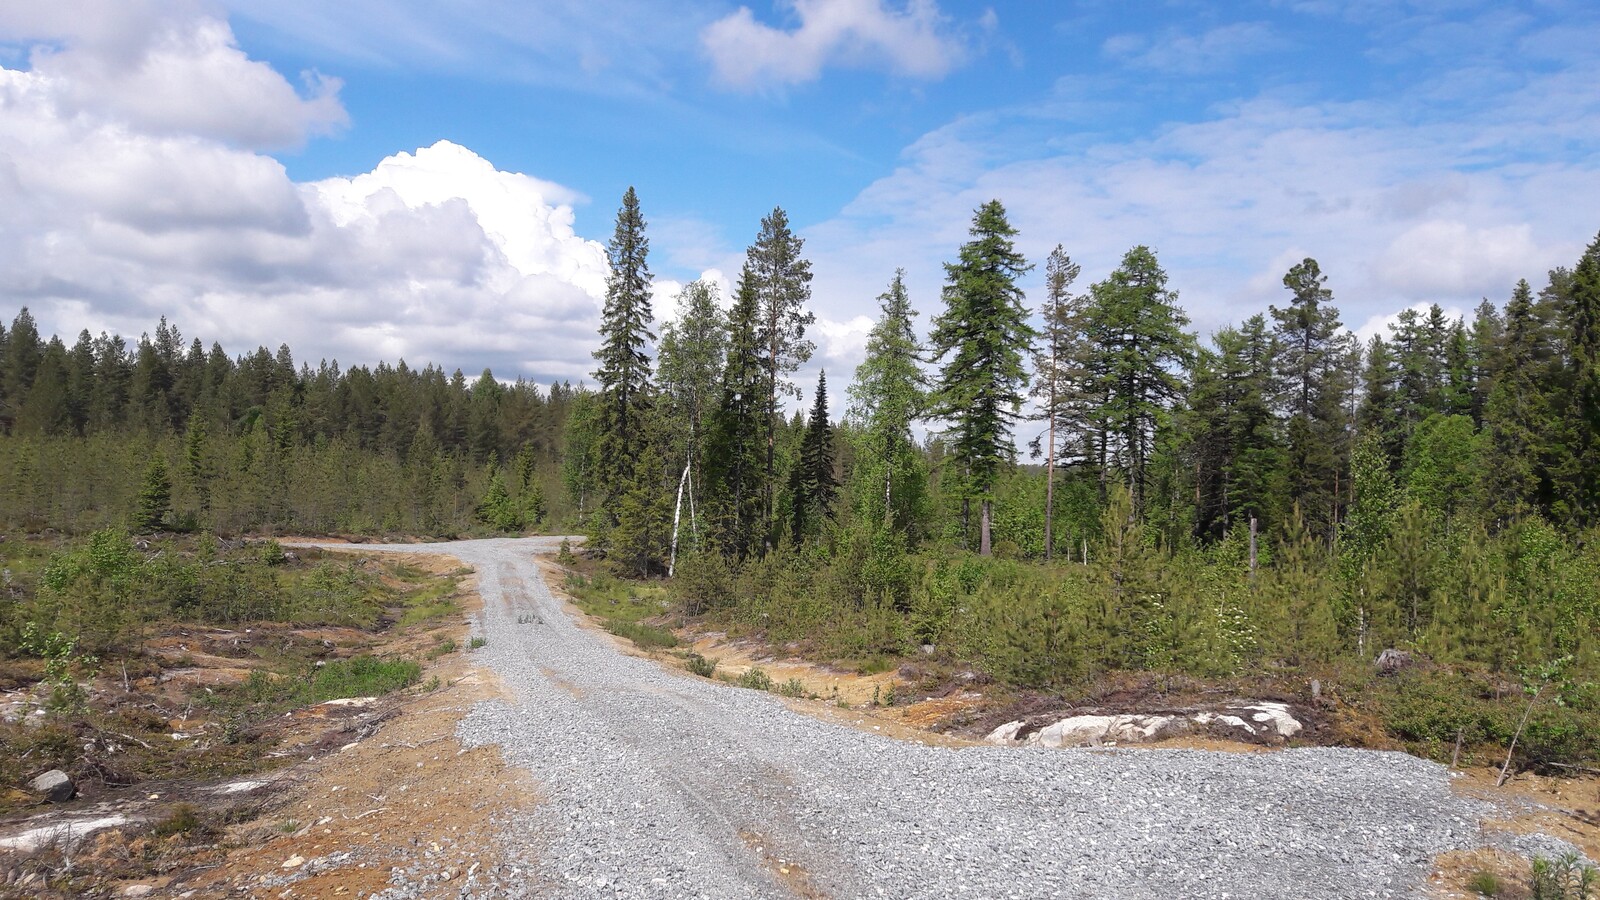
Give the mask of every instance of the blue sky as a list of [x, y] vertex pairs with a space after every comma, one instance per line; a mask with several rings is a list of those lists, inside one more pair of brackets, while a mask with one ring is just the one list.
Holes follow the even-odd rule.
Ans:
[[1368, 334], [1399, 309], [1423, 302], [1469, 311], [1484, 295], [1502, 303], [1516, 280], [1574, 262], [1600, 225], [1600, 11], [1576, 0], [1508, 4], [1455, 0], [980, 4], [947, 0], [812, 0], [650, 3], [633, 0], [438, 0], [426, 3], [307, 0], [62, 0], [46, 9], [0, 8], [0, 201], [15, 212], [0, 235], [0, 297], [30, 305], [48, 328], [143, 331], [161, 314], [231, 350], [287, 340], [301, 358], [369, 362], [397, 356], [513, 376], [581, 378], [587, 369], [604, 268], [593, 242], [607, 239], [620, 193], [635, 184], [649, 220], [663, 315], [681, 282], [733, 275], [763, 213], [785, 207], [813, 259], [819, 366], [846, 370], [857, 362], [875, 297], [901, 265], [923, 313], [937, 312], [942, 261], [953, 258], [975, 206], [995, 196], [1008, 206], [1024, 252], [1038, 261], [1059, 242], [1085, 269], [1080, 287], [1105, 276], [1134, 243], [1155, 247], [1201, 334], [1282, 301], [1281, 275], [1304, 255], [1319, 258], [1348, 326]]

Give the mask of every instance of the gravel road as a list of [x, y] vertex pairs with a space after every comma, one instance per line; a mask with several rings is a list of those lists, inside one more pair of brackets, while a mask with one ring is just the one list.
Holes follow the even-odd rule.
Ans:
[[[898, 741], [796, 714], [770, 695], [695, 678], [619, 652], [607, 636], [580, 628], [550, 592], [532, 555], [555, 552], [559, 538], [354, 547], [449, 554], [476, 568], [484, 604], [480, 658], [503, 678], [513, 700], [479, 705], [462, 720], [457, 733], [465, 745], [499, 744], [510, 762], [533, 772], [545, 801], [501, 822], [513, 860], [455, 883], [463, 896], [678, 897], [855, 897], [1336, 898], [1421, 896], [1432, 856], [1484, 843], [1479, 824], [1489, 807], [1451, 795], [1445, 768], [1403, 754], [1335, 749], [1303, 749], [1243, 755], [1181, 750], [1108, 751], [926, 746]], [[423, 862], [397, 877], [393, 897], [439, 894], [412, 886], [428, 873]]]

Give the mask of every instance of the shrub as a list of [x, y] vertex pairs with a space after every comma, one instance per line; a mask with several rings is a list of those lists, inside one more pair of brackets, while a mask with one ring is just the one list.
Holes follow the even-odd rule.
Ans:
[[1600, 869], [1581, 862], [1577, 853], [1568, 853], [1554, 860], [1538, 857], [1534, 858], [1531, 865], [1531, 900], [1591, 900], [1600, 886]]
[[806, 696], [806, 692], [803, 683], [797, 678], [790, 678], [789, 680], [780, 685], [775, 688], [775, 692], [787, 697], [796, 698], [802, 698]]
[[486, 637], [480, 636], [473, 636], [469, 642], [469, 648], [474, 650], [486, 646], [487, 642]]
[[713, 678], [718, 665], [718, 659], [709, 659], [696, 652], [690, 652], [685, 659], [685, 666], [690, 673], [705, 678]]
[[1502, 885], [1498, 877], [1490, 871], [1479, 871], [1469, 879], [1466, 886], [1468, 890], [1485, 897], [1495, 897], [1502, 891]]
[[769, 674], [759, 667], [752, 667], [740, 676], [736, 682], [738, 686], [761, 691], [770, 691], [773, 686], [773, 682]]

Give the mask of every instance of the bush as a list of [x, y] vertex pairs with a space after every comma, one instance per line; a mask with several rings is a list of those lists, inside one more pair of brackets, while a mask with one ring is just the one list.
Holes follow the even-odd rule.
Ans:
[[736, 684], [741, 687], [763, 691], [770, 691], [773, 686], [773, 682], [769, 674], [759, 667], [752, 667], [739, 677]]
[[690, 652], [685, 659], [686, 669], [692, 674], [706, 678], [712, 678], [717, 668], [719, 660], [709, 659], [696, 652]]
[[1554, 860], [1538, 857], [1534, 858], [1531, 865], [1531, 900], [1591, 900], [1600, 886], [1600, 869], [1580, 862], [1580, 857], [1575, 853], [1569, 853]]
[[367, 654], [346, 660], [333, 661], [317, 669], [310, 685], [310, 702], [315, 703], [335, 699], [365, 696], [378, 696], [410, 686], [420, 680], [421, 667], [417, 662], [406, 660], [385, 660]]

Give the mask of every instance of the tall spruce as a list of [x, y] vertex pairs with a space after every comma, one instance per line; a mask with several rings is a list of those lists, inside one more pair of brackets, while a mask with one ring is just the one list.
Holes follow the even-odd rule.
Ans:
[[603, 499], [599, 521], [601, 531], [616, 524], [620, 505], [616, 501], [635, 484], [633, 465], [638, 456], [639, 430], [651, 400], [652, 369], [646, 346], [655, 336], [649, 331], [653, 316], [651, 306], [651, 275], [647, 264], [648, 240], [636, 193], [631, 186], [625, 192], [608, 249], [609, 274], [601, 327], [601, 344], [594, 354], [599, 366], [594, 373], [599, 389], [596, 482]]
[[1097, 348], [1094, 370], [1099, 404], [1093, 417], [1100, 436], [1102, 485], [1113, 466], [1121, 470], [1136, 515], [1143, 516], [1151, 480], [1150, 462], [1159, 431], [1170, 424], [1172, 406], [1185, 388], [1179, 372], [1192, 360], [1193, 339], [1185, 330], [1189, 320], [1177, 304], [1177, 292], [1167, 288], [1168, 277], [1150, 248], [1140, 245], [1127, 252], [1118, 268], [1106, 279], [1092, 286], [1088, 316], [1090, 334]]
[[1290, 502], [1299, 506], [1310, 530], [1331, 540], [1338, 520], [1347, 467], [1348, 433], [1344, 403], [1348, 387], [1344, 384], [1345, 356], [1351, 352], [1353, 339], [1343, 332], [1339, 314], [1316, 259], [1306, 258], [1283, 277], [1283, 284], [1294, 296], [1288, 307], [1269, 306], [1280, 356], [1275, 367], [1280, 378], [1281, 404], [1286, 420]]
[[717, 540], [724, 553], [738, 560], [761, 548], [765, 513], [764, 442], [768, 425], [760, 329], [760, 308], [748, 263], [739, 280], [728, 322], [728, 341], [720, 387], [720, 398], [707, 437], [706, 459], [708, 480], [714, 487], [708, 491], [708, 511], [714, 520]]
[[791, 231], [785, 211], [776, 207], [763, 221], [755, 241], [748, 249], [744, 279], [756, 298], [760, 314], [759, 331], [765, 385], [762, 400], [764, 413], [765, 471], [762, 479], [764, 528], [770, 533], [773, 526], [777, 432], [779, 426], [780, 398], [803, 396], [788, 378], [811, 357], [815, 345], [804, 337], [806, 330], [816, 319], [805, 307], [810, 297], [811, 263], [800, 255], [804, 241]]
[[1087, 296], [1072, 293], [1072, 285], [1082, 270], [1058, 244], [1047, 258], [1045, 276], [1045, 299], [1041, 311], [1044, 325], [1034, 359], [1033, 396], [1046, 423], [1044, 450], [1046, 469], [1046, 492], [1044, 512], [1044, 558], [1051, 559], [1055, 545], [1054, 524], [1056, 470], [1062, 441], [1081, 437], [1086, 433], [1091, 377], [1086, 316]]
[[972, 240], [960, 247], [958, 262], [945, 264], [947, 280], [943, 293], [946, 309], [935, 321], [931, 341], [937, 359], [944, 361], [935, 390], [936, 412], [950, 423], [950, 448], [966, 474], [968, 495], [981, 503], [979, 553], [991, 554], [994, 489], [1002, 468], [1013, 460], [1012, 425], [1019, 417], [1027, 375], [1023, 360], [1036, 333], [1027, 323], [1024, 295], [1016, 281], [1031, 268], [1010, 239], [1016, 235], [999, 200], [992, 200], [975, 211], [970, 230]]
[[838, 484], [834, 471], [834, 433], [829, 418], [825, 372], [820, 372], [814, 400], [791, 479], [793, 537], [797, 543], [805, 541], [823, 520], [831, 515]]
[[1570, 377], [1570, 398], [1564, 405], [1569, 412], [1566, 418], [1572, 452], [1561, 464], [1558, 487], [1558, 502], [1565, 504], [1564, 517], [1577, 527], [1586, 527], [1600, 520], [1600, 235], [1597, 235], [1573, 271], [1567, 292], [1570, 327], [1569, 359]]
[[854, 380], [848, 389], [848, 420], [861, 436], [863, 447], [856, 457], [856, 471], [871, 482], [867, 491], [868, 521], [880, 521], [899, 532], [909, 544], [919, 513], [909, 501], [922, 494], [922, 472], [911, 428], [926, 410], [928, 383], [921, 367], [923, 349], [918, 342], [912, 321], [915, 316], [904, 282], [904, 271], [899, 269], [886, 291], [878, 297], [881, 313], [868, 336], [864, 361], [856, 369]]

